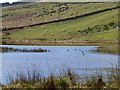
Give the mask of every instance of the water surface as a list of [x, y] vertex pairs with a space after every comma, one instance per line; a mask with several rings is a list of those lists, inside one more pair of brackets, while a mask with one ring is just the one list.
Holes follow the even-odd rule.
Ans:
[[2, 45], [5, 47], [11, 47], [23, 49], [39, 49], [37, 48], [47, 49], [51, 51], [49, 52], [18, 52], [2, 53], [2, 59], [0, 62], [1, 64], [2, 62], [2, 79], [0, 79], [1, 82], [5, 84], [8, 76], [8, 74], [14, 76], [16, 72], [26, 72], [26, 70], [38, 70], [43, 76], [48, 75], [52, 73], [57, 73], [61, 70], [65, 68], [69, 68], [73, 69], [76, 73], [81, 74], [83, 74], [83, 72], [78, 69], [85, 68], [103, 68], [112, 67], [112, 65], [117, 63], [118, 61], [118, 56], [116, 55], [111, 54], [99, 53], [92, 52], [89, 50], [95, 50], [97, 46], [27, 46], [9, 45]]

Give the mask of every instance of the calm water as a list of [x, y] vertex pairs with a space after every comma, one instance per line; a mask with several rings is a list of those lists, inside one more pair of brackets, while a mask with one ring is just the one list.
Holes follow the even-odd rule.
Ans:
[[[89, 51], [91, 50], [95, 50], [96, 48], [96, 46], [26, 46], [8, 45], [4, 45], [4, 47], [10, 47], [19, 48], [24, 49], [22, 48], [31, 49], [35, 49], [39, 48], [46, 49], [50, 50], [50, 52], [44, 52], [40, 53], [36, 52], [18, 52], [4, 53], [0, 54], [2, 55], [2, 60], [0, 60], [0, 66], [2, 62], [2, 71], [1, 70], [0, 72], [2, 72], [2, 79], [0, 77], [0, 82], [6, 84], [7, 80], [8, 74], [14, 76], [16, 72], [25, 72], [25, 70], [30, 70], [28, 71], [35, 70], [40, 70], [38, 71], [42, 73], [43, 76], [48, 75], [52, 73], [57, 73], [64, 68], [71, 68], [77, 73], [81, 74], [84, 72], [80, 71], [80, 68], [103, 68], [110, 67], [113, 65], [111, 64], [116, 64], [118, 61], [118, 56], [116, 55], [110, 54], [96, 53]], [[83, 50], [83, 54], [82, 52]], [[93, 71], [92, 73], [94, 73]]]

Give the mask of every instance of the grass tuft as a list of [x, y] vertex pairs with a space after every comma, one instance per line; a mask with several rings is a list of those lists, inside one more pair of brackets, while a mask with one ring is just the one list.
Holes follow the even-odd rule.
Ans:
[[[14, 78], [10, 76], [9, 77], [9, 83], [6, 85], [4, 85], [0, 84], [3, 88], [3, 89], [10, 88], [40, 88], [54, 90], [58, 89], [58, 88], [62, 90], [67, 90], [69, 88], [90, 88], [88, 89], [92, 88], [99, 89], [108, 88], [108, 89], [112, 88], [116, 88], [120, 87], [120, 82], [119, 84], [120, 78], [120, 77], [118, 73], [119, 69], [116, 66], [111, 68], [106, 69], [107, 76], [105, 78], [104, 75], [95, 75], [91, 77], [89, 74], [86, 78], [82, 78], [79, 75], [79, 79], [77, 74], [76, 74], [70, 69], [63, 70], [59, 75], [54, 75], [52, 74], [46, 77], [42, 77], [40, 73], [34, 70], [31, 74], [28, 70], [28, 73], [26, 74], [21, 73], [16, 75], [16, 78]], [[84, 81], [82, 80], [84, 79]]]

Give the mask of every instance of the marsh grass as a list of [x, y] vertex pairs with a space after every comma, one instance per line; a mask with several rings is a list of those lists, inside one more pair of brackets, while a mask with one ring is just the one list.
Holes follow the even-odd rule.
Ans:
[[36, 49], [20, 49], [9, 47], [0, 47], [0, 52], [49, 52], [49, 50], [45, 49], [40, 49], [42, 48]]
[[70, 88], [90, 88], [88, 89], [94, 88], [95, 90], [106, 88], [110, 89], [111, 88], [116, 88], [120, 87], [120, 82], [119, 84], [120, 78], [119, 73], [118, 75], [119, 70], [117, 66], [114, 67], [106, 69], [106, 73], [107, 73], [105, 78], [102, 77], [105, 75], [100, 74], [102, 75], [98, 75], [92, 76], [88, 75], [87, 77], [83, 78], [79, 75], [74, 73], [71, 69], [65, 69], [61, 71], [58, 75], [50, 74], [50, 75], [45, 77], [40, 74], [39, 72], [34, 70], [31, 74], [29, 70], [27, 73], [28, 74], [20, 73], [16, 74], [16, 76], [14, 79], [13, 77], [9, 75], [9, 81], [7, 85], [3, 85], [1, 84], [0, 86], [4, 88], [2, 89], [11, 88], [29, 88], [27, 89], [34, 88], [40, 88], [54, 90], [58, 89], [62, 90], [66, 90]]
[[120, 54], [118, 49], [119, 49], [117, 45], [115, 46], [111, 46], [107, 45], [109, 46], [101, 46], [97, 47], [97, 49], [93, 51], [99, 52], [106, 53], [107, 53]]

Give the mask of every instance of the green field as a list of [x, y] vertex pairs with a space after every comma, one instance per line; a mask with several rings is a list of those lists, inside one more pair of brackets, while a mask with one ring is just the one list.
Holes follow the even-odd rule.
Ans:
[[[119, 29], [110, 27], [108, 31], [104, 32], [106, 31], [95, 32], [93, 33], [91, 32], [85, 35], [83, 35], [79, 32], [77, 31], [82, 30], [83, 30], [89, 27], [92, 27], [90, 28], [97, 26], [95, 25], [100, 25], [102, 26], [107, 25], [111, 22], [113, 22], [117, 23], [118, 15], [118, 10], [111, 10], [113, 11], [109, 11], [94, 15], [82, 18], [74, 19], [76, 20], [71, 20], [60, 22], [54, 23], [43, 25], [31, 27], [26, 28], [20, 31], [14, 32], [9, 35], [6, 36], [12, 39], [40, 39], [45, 38], [47, 40], [55, 40], [53, 39], [60, 40], [65, 40], [63, 39], [68, 40], [70, 38], [76, 40], [86, 39], [87, 40], [117, 40], [117, 30]], [[54, 33], [54, 35], [51, 34]]]
[[[105, 9], [114, 7], [118, 6], [118, 3], [106, 2], [108, 3], [72, 3], [74, 4], [68, 3], [29, 3], [25, 5], [10, 6], [4, 7], [3, 8], [3, 28], [5, 27], [9, 28], [10, 27], [14, 27], [25, 26], [24, 28], [20, 29], [14, 29], [13, 32], [8, 30], [3, 35], [3, 44], [15, 44], [36, 45], [97, 45], [102, 47], [104, 48], [99, 48], [99, 51], [108, 52], [116, 52], [118, 48], [118, 27], [119, 29], [118, 22], [118, 8], [97, 13], [88, 15], [73, 19], [61, 21], [59, 22], [49, 23], [41, 25], [38, 25], [30, 27], [27, 25], [32, 25], [43, 22], [58, 20], [66, 18], [74, 17], [101, 10], [105, 10]], [[105, 47], [112, 46], [112, 48], [106, 48], [106, 50], [105, 51]]]

